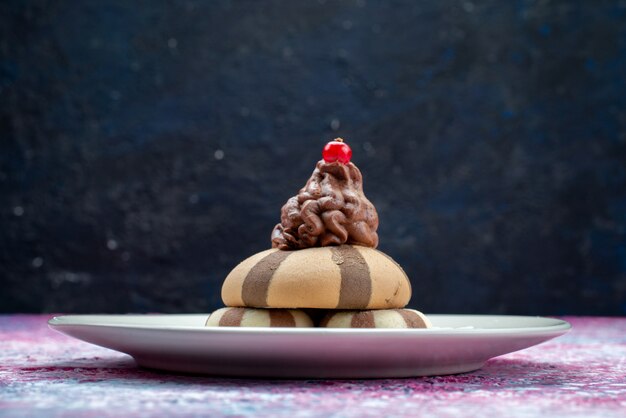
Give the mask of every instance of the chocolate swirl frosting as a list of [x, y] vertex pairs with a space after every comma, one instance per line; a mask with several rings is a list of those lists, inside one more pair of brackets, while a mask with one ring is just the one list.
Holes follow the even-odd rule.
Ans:
[[296, 196], [291, 197], [281, 209], [281, 223], [277, 224], [272, 233], [272, 247], [284, 250], [293, 250], [314, 247], [348, 244], [352, 244], [375, 248], [378, 244], [378, 236], [376, 231], [378, 226], [378, 215], [373, 205], [364, 195], [362, 185], [362, 176], [359, 170], [353, 163], [327, 162], [320, 160], [317, 164], [312, 176]]

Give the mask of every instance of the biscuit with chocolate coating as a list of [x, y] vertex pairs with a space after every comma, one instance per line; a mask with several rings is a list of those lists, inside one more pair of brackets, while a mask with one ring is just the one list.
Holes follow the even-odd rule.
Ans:
[[344, 311], [337, 311], [328, 313], [320, 323], [319, 327], [336, 328], [432, 328], [431, 323], [425, 315], [418, 311], [410, 309], [393, 309], [389, 310]]
[[307, 327], [314, 327], [313, 322], [307, 314], [299, 310], [275, 309], [264, 309], [236, 308], [229, 307], [219, 309], [211, 314], [204, 325], [210, 327]]
[[222, 287], [222, 298], [226, 306], [239, 307], [272, 308], [362, 309], [383, 309], [404, 308], [411, 297], [411, 286], [407, 276], [400, 266], [387, 255], [373, 248], [351, 245], [340, 246], [320, 247], [291, 251], [272, 249], [255, 254], [242, 262], [229, 273]]

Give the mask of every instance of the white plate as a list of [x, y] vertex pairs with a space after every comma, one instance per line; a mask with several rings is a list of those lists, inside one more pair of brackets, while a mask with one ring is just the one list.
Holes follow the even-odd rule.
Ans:
[[299, 378], [385, 378], [451, 374], [471, 371], [480, 368], [488, 359], [535, 345], [565, 333], [572, 327], [567, 322], [553, 318], [513, 316], [447, 315], [428, 315], [435, 329], [336, 329], [314, 328], [207, 328], [203, 326], [208, 314], [199, 315], [74, 315], [55, 317], [48, 322], [53, 329], [82, 340], [129, 354], [143, 367], [172, 371], [229, 376]]

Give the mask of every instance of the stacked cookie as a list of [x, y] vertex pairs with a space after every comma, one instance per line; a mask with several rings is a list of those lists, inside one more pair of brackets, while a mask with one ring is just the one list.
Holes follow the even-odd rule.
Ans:
[[226, 278], [222, 288], [222, 299], [227, 307], [214, 312], [207, 321], [206, 326], [312, 327], [314, 322], [304, 309], [324, 310], [323, 318], [316, 324], [321, 327], [344, 328], [427, 328], [431, 325], [424, 315], [414, 310], [404, 309], [411, 296], [411, 286], [407, 276], [398, 264], [385, 254], [375, 249], [354, 245], [341, 245], [288, 251], [271, 249], [253, 255], [236, 266]]
[[[288, 199], [281, 210], [281, 222], [274, 227], [271, 236], [273, 248], [253, 255], [236, 266], [226, 278], [222, 288], [222, 298], [227, 308], [218, 310], [208, 318], [206, 326], [312, 327], [316, 322], [319, 327], [349, 328], [429, 328], [431, 323], [419, 311], [404, 309], [411, 296], [411, 285], [402, 268], [388, 256], [374, 248], [378, 245], [378, 217], [375, 207], [364, 195], [361, 171], [351, 162], [352, 150], [340, 137], [326, 145], [311, 177], [297, 195]], [[320, 321], [313, 321], [308, 313], [322, 313]]]

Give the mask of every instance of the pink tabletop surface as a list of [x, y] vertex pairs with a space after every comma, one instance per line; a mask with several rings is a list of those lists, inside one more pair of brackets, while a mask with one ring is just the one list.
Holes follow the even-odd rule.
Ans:
[[538, 346], [490, 360], [481, 370], [461, 375], [421, 378], [369, 380], [249, 380], [168, 374], [138, 368], [129, 356], [72, 339], [49, 329], [46, 323], [51, 315], [0, 315], [0, 416], [65, 416], [211, 416], [250, 417], [254, 416], [297, 417], [321, 416], [330, 417], [438, 416], [443, 417], [472, 416], [489, 417], [496, 416], [519, 417], [537, 416], [562, 417], [587, 417], [626, 416], [626, 318], [565, 317], [575, 327], [569, 334]]

